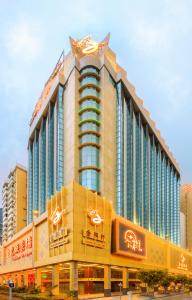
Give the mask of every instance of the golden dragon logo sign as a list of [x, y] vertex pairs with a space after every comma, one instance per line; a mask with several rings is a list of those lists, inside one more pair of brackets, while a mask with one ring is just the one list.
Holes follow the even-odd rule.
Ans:
[[90, 219], [92, 225], [101, 225], [99, 224], [103, 223], [103, 218], [101, 218], [100, 213], [99, 215], [98, 210], [94, 209], [90, 208], [92, 209], [89, 209], [87, 215], [88, 213], [88, 216]]
[[81, 56], [98, 53], [100, 54], [101, 52], [105, 50], [108, 45], [110, 36], [110, 34], [108, 34], [102, 42], [98, 43], [92, 39], [90, 35], [80, 40], [75, 40], [70, 37], [71, 46], [72, 50], [73, 53], [81, 57]]

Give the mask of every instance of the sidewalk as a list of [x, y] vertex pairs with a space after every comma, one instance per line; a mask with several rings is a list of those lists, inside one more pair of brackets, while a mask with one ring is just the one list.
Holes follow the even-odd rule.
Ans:
[[[103, 297], [103, 295], [99, 296], [98, 293], [96, 298], [95, 295], [86, 295], [86, 298], [85, 295], [79, 296], [78, 298], [83, 300], [84, 299], [88, 299], [97, 300], [95, 299], [104, 300], [147, 300], [151, 299], [150, 297], [146, 296], [141, 296], [138, 294], [132, 294], [132, 297], [130, 298], [128, 298], [128, 295], [122, 295], [120, 298], [120, 295], [116, 295], [109, 297]], [[160, 295], [156, 295], [156, 297], [154, 298], [159, 299], [170, 298], [178, 296], [187, 298], [192, 299], [189, 295], [179, 294], [163, 295], [164, 294]]]

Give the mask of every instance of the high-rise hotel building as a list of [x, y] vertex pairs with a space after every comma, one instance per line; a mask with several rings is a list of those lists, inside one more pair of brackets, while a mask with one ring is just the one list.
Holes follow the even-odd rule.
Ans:
[[3, 242], [9, 241], [16, 233], [26, 226], [27, 222], [27, 172], [26, 168], [19, 164], [17, 164], [14, 169], [11, 170], [6, 181], [4, 182], [2, 190], [2, 197], [3, 219], [3, 239], [2, 237]]
[[96, 43], [89, 37], [79, 40], [70, 39], [71, 45], [71, 50], [69, 54], [61, 57], [45, 86], [41, 96], [35, 108], [30, 125], [29, 148], [28, 216], [28, 223], [46, 210], [46, 203], [47, 199], [73, 180], [111, 200], [118, 214], [148, 229], [156, 234], [177, 244], [180, 244], [180, 223], [179, 219], [180, 203], [180, 175], [178, 165], [147, 111], [143, 106], [143, 102], [136, 94], [134, 86], [128, 81], [126, 71], [118, 65], [115, 53], [108, 47], [109, 35], [100, 43]]

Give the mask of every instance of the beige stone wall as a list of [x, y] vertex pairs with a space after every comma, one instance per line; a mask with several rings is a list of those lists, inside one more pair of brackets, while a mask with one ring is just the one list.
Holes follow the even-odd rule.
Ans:
[[26, 221], [27, 215], [26, 217], [27, 201], [27, 172], [24, 170], [18, 167], [17, 166], [15, 171], [16, 173], [16, 233], [26, 226], [27, 222]]
[[186, 189], [184, 185], [181, 190], [181, 212], [184, 213], [186, 221], [185, 228], [186, 226], [186, 248], [192, 251], [192, 233], [191, 235], [192, 229], [192, 192], [190, 188]]
[[76, 119], [77, 111], [76, 105], [77, 99], [77, 71], [74, 69], [68, 81], [64, 91], [64, 184], [67, 185], [73, 180], [76, 178], [77, 174], [77, 169], [78, 167], [77, 162], [78, 158], [76, 148], [77, 150], [77, 123]]
[[191, 252], [192, 250], [192, 192], [188, 192], [190, 193], [187, 193], [187, 204], [186, 219], [187, 237], [187, 247]]
[[101, 80], [100, 86], [101, 88], [101, 105], [100, 103], [101, 109], [101, 120], [100, 118], [101, 126], [101, 135], [100, 142], [101, 146], [100, 151], [100, 165], [101, 171], [100, 175], [101, 195], [105, 197], [109, 200], [113, 202], [113, 206], [115, 209], [116, 187], [116, 96], [116, 90], [113, 85], [110, 77], [108, 72], [104, 66], [100, 72]]

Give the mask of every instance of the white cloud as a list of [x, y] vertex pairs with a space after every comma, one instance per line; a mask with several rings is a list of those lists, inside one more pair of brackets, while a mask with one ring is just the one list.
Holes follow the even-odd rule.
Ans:
[[166, 53], [170, 53], [175, 47], [178, 43], [182, 43], [189, 35], [191, 31], [192, 25], [190, 12], [191, 12], [192, 5], [189, 1], [171, 0], [165, 0], [153, 6], [152, 1], [148, 1], [148, 6], [143, 6], [140, 8], [133, 6], [131, 10], [128, 13], [127, 19], [129, 20], [129, 27], [127, 27], [128, 33], [128, 39], [133, 47], [138, 51], [145, 55], [151, 56], [153, 54], [157, 55], [161, 55]]
[[151, 55], [151, 53], [155, 50], [156, 52], [159, 48], [160, 49], [166, 48], [166, 51], [170, 45], [169, 34], [168, 30], [167, 29], [165, 30], [162, 28], [152, 26], [149, 24], [145, 23], [141, 23], [136, 26], [135, 25], [134, 34], [132, 37], [131, 42], [133, 46], [146, 54]]
[[12, 26], [8, 31], [6, 34], [5, 43], [7, 49], [12, 58], [16, 59], [20, 59], [22, 61], [27, 62], [31, 62], [35, 59], [41, 54], [42, 48], [42, 38], [41, 40], [38, 34], [39, 26], [36, 24], [32, 22], [24, 21], [20, 21]]

